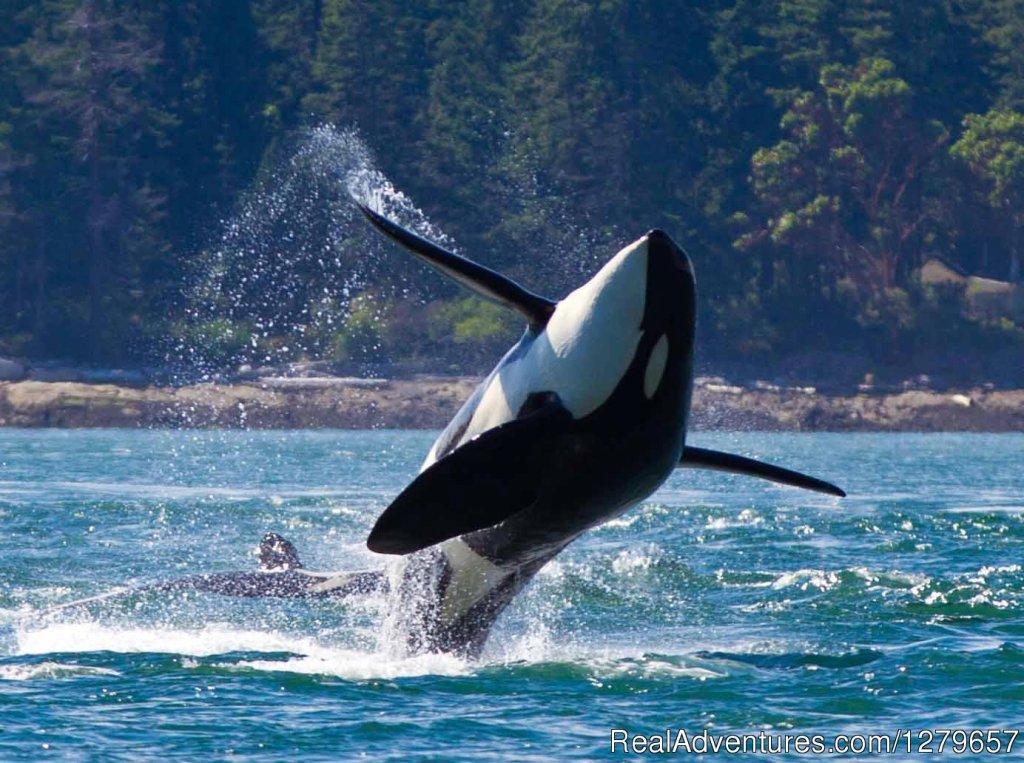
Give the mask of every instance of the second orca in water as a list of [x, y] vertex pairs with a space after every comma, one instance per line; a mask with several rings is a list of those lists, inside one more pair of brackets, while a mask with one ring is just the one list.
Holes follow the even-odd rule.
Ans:
[[109, 603], [140, 595], [170, 595], [195, 591], [236, 597], [253, 598], [259, 597], [332, 599], [386, 592], [389, 586], [383, 572], [313, 572], [305, 570], [293, 544], [275, 532], [267, 532], [261, 540], [257, 549], [258, 571], [233, 571], [195, 575], [116, 591], [73, 601], [52, 608], [44, 614], [64, 613], [81, 610], [100, 603]]

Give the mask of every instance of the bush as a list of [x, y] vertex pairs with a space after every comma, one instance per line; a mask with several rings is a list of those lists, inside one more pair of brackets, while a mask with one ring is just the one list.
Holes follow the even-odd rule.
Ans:
[[251, 340], [255, 333], [252, 325], [244, 322], [238, 322], [225, 318], [222, 318], [179, 327], [177, 333], [186, 350], [191, 352], [211, 367], [222, 367], [239, 362], [252, 347]]
[[386, 362], [386, 349], [382, 338], [384, 327], [390, 312], [390, 304], [369, 293], [365, 293], [356, 297], [350, 302], [348, 311], [342, 325], [342, 330], [335, 335], [333, 346], [333, 356], [335, 360], [366, 362]]

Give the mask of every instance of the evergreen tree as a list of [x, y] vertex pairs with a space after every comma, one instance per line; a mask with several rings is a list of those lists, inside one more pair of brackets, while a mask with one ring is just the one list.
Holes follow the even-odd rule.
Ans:
[[453, 231], [457, 239], [476, 252], [485, 247], [489, 232], [501, 221], [504, 192], [495, 165], [508, 125], [502, 72], [511, 57], [518, 20], [525, 11], [525, 3], [488, 0], [469, 0], [460, 4], [437, 2], [437, 16], [427, 30], [429, 69], [429, 100], [424, 113], [424, 135], [419, 162], [421, 184], [432, 189], [431, 197], [427, 199], [428, 211], [455, 207], [465, 210], [467, 219]]
[[161, 127], [163, 138], [154, 163], [160, 165], [163, 187], [167, 188], [170, 243], [176, 252], [187, 252], [205, 243], [209, 228], [230, 211], [236, 199], [253, 178], [269, 140], [268, 119], [263, 115], [269, 99], [260, 35], [247, 3], [212, 0], [162, 0], [151, 5], [152, 27], [160, 33], [162, 56], [152, 85], [167, 116]]
[[988, 53], [986, 44], [976, 36], [960, 3], [947, 0], [924, 3], [894, 3], [883, 0], [849, 0], [841, 27], [848, 38], [854, 61], [872, 57], [885, 58], [893, 63], [896, 72], [914, 91], [914, 107], [924, 119], [938, 119], [949, 128], [959, 124], [965, 114], [983, 108], [991, 99], [994, 84], [984, 69]]
[[973, 172], [989, 186], [989, 201], [993, 208], [1000, 210], [1008, 231], [1008, 258], [1007, 278], [1011, 281], [1021, 280], [1020, 230], [1024, 221], [1024, 115], [1012, 111], [994, 110], [984, 114], [974, 114], [966, 116], [964, 134], [951, 149], [953, 155], [967, 163]]
[[989, 69], [998, 86], [995, 107], [1024, 111], [1024, 0], [977, 0], [972, 5], [971, 19], [977, 32], [990, 47]]
[[[700, 217], [699, 180], [706, 156], [700, 116], [711, 71], [704, 15], [695, 7], [648, 2], [609, 2], [600, 4], [538, 0], [525, 20], [517, 41], [517, 59], [507, 67], [511, 137], [502, 160], [501, 171], [524, 196], [520, 213], [511, 220], [507, 230], [525, 251], [542, 246], [588, 258], [580, 268], [568, 268], [566, 274], [576, 280], [594, 267], [593, 254], [624, 238], [620, 229], [672, 224], [684, 238]], [[580, 241], [573, 222], [592, 232]], [[571, 214], [566, 215], [565, 199], [571, 200]]]
[[262, 111], [269, 126], [278, 130], [293, 127], [302, 120], [300, 102], [311, 86], [312, 66], [322, 14], [322, 0], [253, 0], [253, 16], [260, 38], [268, 92]]
[[848, 44], [841, 33], [842, 4], [836, 0], [773, 0], [770, 5], [769, 18], [759, 32], [770, 43], [783, 79], [774, 91], [780, 105], [785, 105], [801, 93], [816, 87], [820, 71], [828, 64], [849, 62]]
[[[149, 236], [161, 211], [162, 198], [130, 164], [131, 151], [141, 149], [150, 140], [155, 105], [137, 97], [134, 88], [145, 78], [157, 60], [159, 46], [129, 10], [102, 0], [83, 0], [77, 3], [62, 3], [49, 24], [37, 26], [31, 39], [22, 47], [31, 65], [29, 101], [49, 144], [40, 143], [40, 154], [64, 165], [60, 173], [38, 175], [43, 182], [33, 190], [52, 201], [44, 207], [53, 216], [45, 222], [48, 229], [54, 218], [63, 222], [56, 230], [71, 239], [62, 243], [68, 252], [84, 251], [84, 265], [51, 270], [64, 278], [60, 285], [66, 296], [63, 343], [68, 347], [86, 347], [93, 358], [111, 354], [109, 348], [122, 346], [127, 327], [124, 316], [143, 295], [138, 291], [138, 255], [159, 242]], [[82, 282], [71, 280], [77, 275], [85, 275], [85, 302], [80, 306], [74, 297]], [[53, 251], [48, 230], [38, 229], [42, 249]], [[67, 319], [80, 309], [85, 319], [76, 325]]]
[[788, 312], [801, 303], [810, 314], [822, 307], [822, 296], [831, 304], [842, 292], [864, 325], [885, 325], [893, 342], [899, 327], [907, 322], [908, 298], [905, 290], [910, 272], [920, 264], [930, 226], [940, 213], [930, 181], [941, 168], [940, 148], [948, 141], [948, 133], [940, 123], [921, 123], [914, 118], [913, 93], [907, 83], [895, 75], [891, 62], [873, 57], [852, 68], [828, 65], [822, 72], [820, 88], [797, 99], [781, 121], [786, 136], [776, 145], [758, 151], [753, 158], [754, 189], [764, 208], [764, 223], [739, 241], [741, 246], [769, 243], [774, 250], [775, 291], [782, 296]]
[[321, 21], [312, 68], [313, 87], [302, 102], [314, 120], [325, 120], [343, 126], [358, 125], [373, 147], [385, 149], [378, 152], [387, 170], [415, 166], [420, 142], [423, 116], [428, 100], [426, 69], [426, 30], [434, 14], [428, 4], [409, 5], [395, 0], [323, 0]]

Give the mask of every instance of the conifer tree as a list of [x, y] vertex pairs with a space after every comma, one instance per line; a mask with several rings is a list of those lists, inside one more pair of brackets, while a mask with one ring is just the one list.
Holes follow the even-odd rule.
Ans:
[[[139, 249], [154, 242], [148, 235], [160, 213], [162, 198], [139, 173], [133, 176], [129, 156], [149, 139], [155, 105], [137, 97], [135, 89], [156, 63], [160, 46], [132, 13], [103, 0], [82, 0], [76, 3], [53, 4], [63, 13], [53, 15], [48, 24], [38, 26], [23, 48], [31, 67], [32, 90], [29, 100], [65, 170], [51, 177], [45, 192], [60, 201], [59, 208], [51, 210], [63, 223], [62, 234], [74, 236], [67, 244], [86, 253], [82, 275], [85, 285], [83, 344], [94, 358], [106, 354], [105, 346], [118, 343], [117, 335], [125, 332], [124, 322], [111, 320], [110, 304], [141, 296], [136, 289], [124, 289], [125, 282], [136, 283]], [[63, 286], [73, 303], [77, 284], [65, 280]], [[40, 230], [44, 248], [48, 232]]]
[[891, 341], [907, 320], [908, 300], [905, 289], [911, 271], [920, 264], [927, 230], [940, 214], [932, 181], [942, 166], [940, 148], [948, 142], [948, 132], [939, 122], [923, 123], [915, 119], [912, 90], [886, 59], [868, 58], [855, 67], [828, 66], [823, 69], [819, 88], [798, 98], [783, 117], [784, 138], [775, 145], [758, 151], [752, 160], [754, 189], [763, 206], [764, 222], [737, 243], [743, 247], [768, 242], [774, 249], [773, 267], [782, 281], [776, 284], [787, 305], [803, 305], [811, 313], [820, 308], [823, 296], [832, 303], [842, 292], [863, 325], [885, 325]]
[[988, 199], [993, 208], [1000, 210], [1008, 232], [1008, 258], [1007, 279], [1018, 282], [1021, 278], [1020, 230], [1024, 222], [1024, 114], [1005, 110], [994, 110], [984, 114], [974, 114], [966, 116], [964, 133], [951, 150], [953, 155], [967, 163], [973, 172], [989, 186]]

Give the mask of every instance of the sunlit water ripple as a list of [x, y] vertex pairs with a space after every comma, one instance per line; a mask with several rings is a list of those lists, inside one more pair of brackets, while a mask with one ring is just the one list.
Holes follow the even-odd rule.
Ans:
[[610, 728], [653, 734], [669, 729], [788, 733], [891, 733], [904, 728], [1005, 728], [1022, 725], [1024, 692], [1024, 435], [694, 434], [691, 442], [761, 457], [839, 482], [851, 495], [842, 501], [721, 474], [680, 471], [648, 502], [579, 540], [543, 572], [500, 621], [480, 662], [433, 655], [401, 659], [381, 637], [386, 601], [311, 602], [139, 594], [74, 613], [47, 611], [61, 603], [130, 586], [201, 572], [254, 568], [253, 548], [266, 530], [292, 538], [310, 569], [368, 569], [382, 565], [362, 544], [373, 520], [415, 472], [432, 435], [419, 432], [2, 431], [0, 438], [0, 760], [75, 759], [292, 759], [583, 760], [608, 757]]

